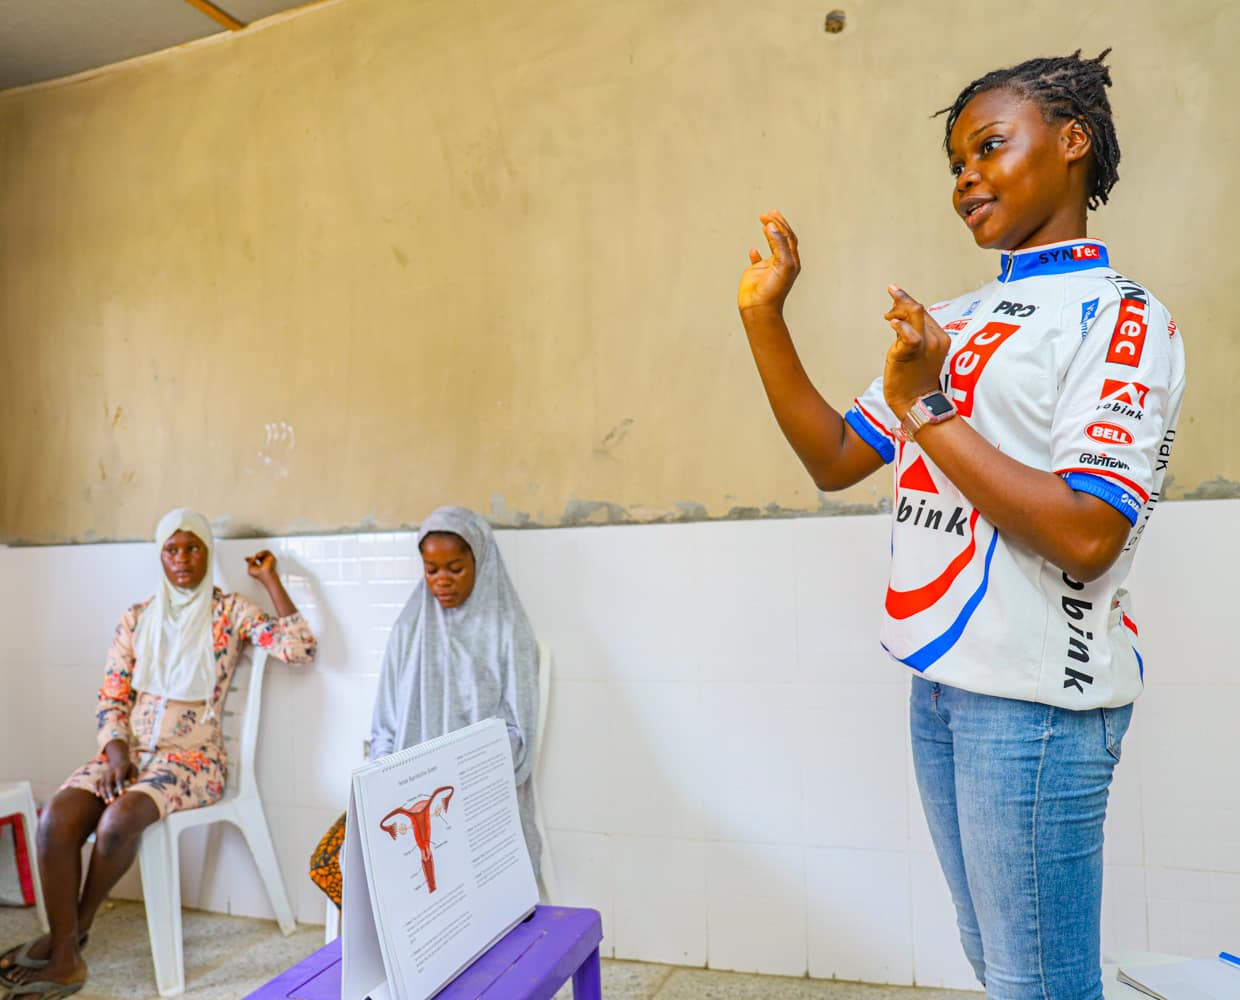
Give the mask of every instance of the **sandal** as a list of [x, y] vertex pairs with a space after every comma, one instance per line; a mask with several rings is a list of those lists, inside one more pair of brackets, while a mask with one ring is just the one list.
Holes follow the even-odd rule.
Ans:
[[39, 997], [43, 1000], [60, 1000], [82, 991], [86, 981], [68, 984], [49, 981], [36, 981], [36, 982], [20, 984], [14, 987], [10, 996], [30, 996]]
[[[9, 978], [21, 969], [38, 970], [45, 968], [50, 962], [46, 959], [34, 959], [29, 956], [29, 950], [36, 941], [32, 940], [11, 949], [0, 956], [0, 986], [12, 990], [17, 984]], [[89, 933], [82, 936], [79, 942], [79, 948], [85, 947], [89, 938]]]

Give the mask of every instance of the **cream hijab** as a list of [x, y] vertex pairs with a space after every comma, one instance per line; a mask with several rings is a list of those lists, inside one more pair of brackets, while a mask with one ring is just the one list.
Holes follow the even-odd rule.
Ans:
[[207, 547], [207, 570], [201, 582], [193, 590], [176, 587], [168, 580], [160, 561], [159, 582], [155, 597], [140, 614], [134, 637], [135, 665], [132, 685], [136, 689], [177, 701], [204, 702], [209, 706], [216, 678], [212, 628], [214, 541], [210, 523], [201, 515], [183, 507], [171, 511], [162, 518], [155, 531], [156, 552], [160, 553], [167, 540], [178, 531], [193, 532]]

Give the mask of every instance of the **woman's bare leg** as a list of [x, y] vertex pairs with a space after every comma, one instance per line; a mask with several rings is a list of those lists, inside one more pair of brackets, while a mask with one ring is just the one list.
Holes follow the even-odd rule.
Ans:
[[[88, 930], [100, 904], [134, 861], [143, 829], [159, 819], [159, 810], [152, 798], [140, 792], [127, 792], [109, 806], [92, 793], [70, 788], [57, 793], [45, 813], [39, 828], [39, 860], [50, 929], [48, 934], [31, 948], [30, 957], [48, 959], [49, 965], [39, 970], [20, 970], [9, 978], [19, 983], [40, 980], [68, 983], [83, 981], [87, 969], [80, 950], [80, 937]], [[80, 900], [77, 891], [81, 882], [81, 848], [93, 830], [97, 836]], [[9, 1000], [18, 1000], [22, 995], [16, 987]]]

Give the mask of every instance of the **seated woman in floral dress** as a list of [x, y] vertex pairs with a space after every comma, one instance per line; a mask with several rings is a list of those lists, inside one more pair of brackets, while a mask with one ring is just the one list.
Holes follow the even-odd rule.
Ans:
[[[88, 970], [80, 952], [98, 907], [135, 859], [143, 830], [173, 811], [211, 805], [223, 796], [227, 766], [220, 723], [224, 701], [245, 641], [289, 663], [306, 663], [315, 657], [317, 642], [276, 575], [276, 558], [266, 550], [246, 559], [249, 575], [264, 584], [279, 617], [272, 618], [242, 595], [221, 593], [212, 583], [214, 540], [208, 521], [199, 514], [177, 508], [161, 519], [155, 534], [162, 569], [154, 598], [127, 609], [116, 629], [99, 696], [97, 719], [99, 753], [70, 776], [42, 814], [37, 848], [51, 933], [0, 955], [0, 987], [9, 987], [11, 1000], [35, 997], [47, 1000], [68, 996], [83, 988]], [[93, 832], [95, 840], [84, 885], [81, 878], [81, 848]]]

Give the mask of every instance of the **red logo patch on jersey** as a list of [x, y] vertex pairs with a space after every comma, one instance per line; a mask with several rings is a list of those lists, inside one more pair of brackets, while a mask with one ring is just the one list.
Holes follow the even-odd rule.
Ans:
[[1098, 246], [1088, 245], [1080, 245], [1072, 248], [1072, 256], [1074, 260], [1091, 259], [1100, 259], [1100, 252]]
[[963, 318], [948, 323], [943, 326], [943, 330], [951, 332], [958, 332], [964, 329], [970, 321], [969, 319]]
[[1148, 386], [1140, 383], [1109, 379], [1104, 379], [1100, 398], [1102, 401], [1119, 403], [1129, 407], [1144, 410], [1148, 393]]
[[973, 334], [962, 348], [952, 358], [949, 370], [950, 393], [961, 415], [967, 417], [972, 415], [976, 388], [984, 369], [1000, 346], [1021, 327], [1017, 324], [991, 321]]
[[1096, 422], [1089, 425], [1085, 431], [1086, 435], [1096, 441], [1107, 444], [1128, 445], [1133, 443], [1132, 435], [1125, 429], [1115, 424], [1106, 422]]
[[1177, 326], [1173, 318], [1168, 325], [1168, 333], [1170, 337], [1174, 337], [1177, 332]]
[[1119, 316], [1111, 339], [1106, 361], [1134, 367], [1139, 364], [1148, 327], [1148, 303], [1142, 299], [1130, 298], [1121, 299], [1119, 310]]
[[929, 493], [939, 493], [923, 457], [919, 456], [900, 477], [898, 484], [902, 490], [914, 490]]

